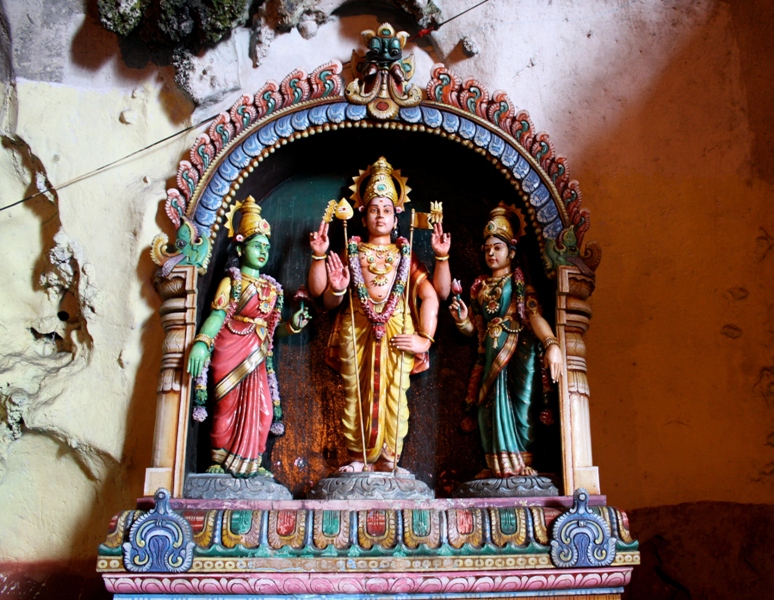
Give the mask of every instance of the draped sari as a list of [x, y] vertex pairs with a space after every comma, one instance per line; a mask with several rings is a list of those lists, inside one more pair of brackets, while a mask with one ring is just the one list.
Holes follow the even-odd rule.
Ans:
[[221, 464], [225, 471], [236, 477], [250, 477], [258, 474], [274, 414], [274, 395], [279, 402], [272, 369], [267, 369], [267, 360], [271, 358], [273, 334], [280, 317], [281, 287], [271, 278], [262, 275], [257, 280], [242, 273], [242, 280], [238, 282], [229, 278], [224, 279], [219, 286], [213, 308], [223, 309], [223, 297], [231, 299], [234, 286], [241, 286], [239, 297], [232, 300], [223, 325], [215, 339], [210, 368], [214, 387], [215, 404], [211, 440], [213, 462]]
[[479, 353], [468, 393], [467, 402], [478, 407], [478, 425], [488, 467], [496, 477], [507, 477], [521, 474], [531, 461], [532, 426], [530, 420], [530, 411], [538, 354], [536, 339], [525, 316], [525, 286], [522, 271], [518, 269], [503, 278], [478, 277], [471, 290], [471, 308], [479, 339]]

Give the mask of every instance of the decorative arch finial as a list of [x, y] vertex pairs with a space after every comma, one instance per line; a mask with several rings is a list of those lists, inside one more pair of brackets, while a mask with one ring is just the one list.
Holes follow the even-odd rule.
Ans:
[[402, 31], [397, 33], [389, 23], [383, 23], [377, 31], [367, 30], [361, 32], [368, 50], [363, 57], [354, 50], [351, 63], [354, 79], [347, 87], [345, 93], [348, 100], [353, 103], [367, 106], [369, 115], [378, 119], [393, 119], [401, 108], [418, 106], [422, 99], [421, 91], [415, 86], [408, 84], [414, 73], [414, 64], [413, 53], [404, 59], [402, 51], [408, 39], [408, 32]]

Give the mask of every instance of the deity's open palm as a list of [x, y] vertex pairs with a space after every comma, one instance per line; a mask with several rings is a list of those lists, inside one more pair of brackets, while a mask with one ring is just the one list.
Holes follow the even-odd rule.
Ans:
[[435, 255], [438, 256], [446, 256], [449, 254], [451, 242], [451, 234], [443, 232], [443, 228], [441, 223], [433, 223], [433, 232], [431, 236], [431, 246]]
[[326, 264], [328, 279], [332, 292], [338, 292], [347, 288], [349, 284], [349, 279], [350, 279], [348, 266], [344, 265], [340, 257], [336, 253], [331, 253]]

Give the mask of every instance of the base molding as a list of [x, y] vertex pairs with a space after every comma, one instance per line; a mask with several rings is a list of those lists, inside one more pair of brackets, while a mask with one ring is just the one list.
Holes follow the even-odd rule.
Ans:
[[108, 590], [124, 600], [202, 598], [363, 598], [509, 598], [582, 597], [603, 599], [617, 596], [630, 581], [633, 566], [639, 563], [638, 544], [629, 537], [627, 515], [605, 504], [605, 499], [577, 489], [573, 497], [469, 498], [429, 500], [231, 500], [171, 498], [168, 490], [157, 490], [152, 506], [145, 498], [139, 501], [140, 510], [123, 511], [113, 518], [106, 541], [100, 546], [97, 565]]

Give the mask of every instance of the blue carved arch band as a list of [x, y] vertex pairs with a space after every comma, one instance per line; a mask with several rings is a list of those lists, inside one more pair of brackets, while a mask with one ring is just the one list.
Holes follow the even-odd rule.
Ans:
[[214, 227], [223, 213], [224, 203], [228, 204], [246, 175], [248, 167], [256, 168], [269, 153], [315, 129], [322, 128], [321, 133], [348, 126], [385, 127], [415, 131], [427, 132], [438, 129], [440, 134], [459, 142], [484, 155], [502, 169], [506, 170], [505, 175], [516, 184], [532, 218], [533, 226], [545, 238], [556, 239], [567, 224], [566, 212], [553, 201], [549, 185], [545, 183], [534, 161], [503, 135], [492, 131], [484, 125], [454, 113], [450, 108], [430, 105], [401, 109], [397, 122], [385, 123], [367, 119], [366, 107], [337, 101], [309, 108], [302, 107], [259, 125], [235, 142], [211, 167], [213, 171], [208, 181], [200, 193], [195, 195], [189, 211], [201, 234], [214, 239], [219, 227]]

